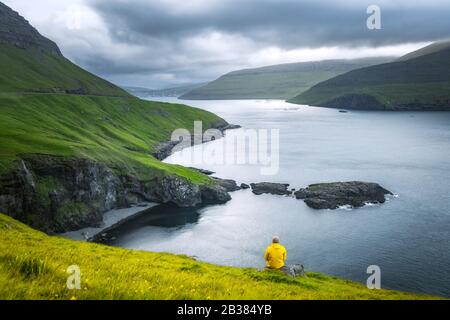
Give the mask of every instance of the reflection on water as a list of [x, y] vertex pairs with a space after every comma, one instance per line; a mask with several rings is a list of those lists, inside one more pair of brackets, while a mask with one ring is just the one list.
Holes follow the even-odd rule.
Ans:
[[[230, 178], [247, 183], [265, 181], [289, 183], [295, 188], [318, 182], [361, 180], [376, 182], [399, 195], [386, 203], [354, 210], [312, 210], [301, 201], [287, 197], [267, 195], [255, 196], [249, 189], [232, 193], [232, 200], [226, 204], [195, 209], [180, 209], [165, 207], [150, 211], [127, 223], [117, 230], [111, 244], [128, 248], [188, 254], [209, 262], [234, 266], [263, 267], [262, 255], [273, 234], [278, 234], [288, 251], [288, 263], [303, 263], [307, 269], [348, 278], [365, 283], [368, 276], [366, 270], [369, 265], [377, 265], [381, 267], [382, 287], [450, 296], [450, 113], [338, 112], [338, 110], [295, 106], [278, 101], [190, 101], [189, 104], [215, 112], [229, 121], [247, 128], [278, 128], [280, 132], [280, 169], [276, 176], [261, 176], [259, 167], [247, 165], [205, 165], [200, 167], [216, 172], [217, 177]], [[176, 163], [191, 166], [189, 159], [177, 158]], [[165, 160], [173, 164], [175, 156]]]

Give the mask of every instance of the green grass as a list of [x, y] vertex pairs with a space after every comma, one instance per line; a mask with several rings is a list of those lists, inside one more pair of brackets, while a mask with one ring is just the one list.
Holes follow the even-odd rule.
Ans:
[[[435, 299], [436, 297], [386, 290], [370, 290], [361, 284], [313, 272], [307, 273], [307, 277], [294, 279], [275, 271], [263, 271], [247, 268], [224, 267], [196, 261], [190, 257], [170, 254], [136, 251], [83, 242], [78, 242], [57, 237], [51, 237], [30, 228], [0, 213], [0, 299]], [[67, 290], [66, 283], [68, 275], [65, 270], [72, 265], [78, 265], [81, 270], [81, 290]]]
[[63, 57], [35, 49], [24, 50], [8, 44], [0, 44], [0, 92], [34, 92], [61, 93], [80, 90], [83, 94], [130, 97], [128, 93], [114, 85], [84, 70]]
[[[405, 106], [419, 104], [425, 107], [430, 106], [450, 109], [450, 49], [447, 49], [416, 57], [411, 59], [373, 66], [352, 71], [320, 83], [289, 101], [294, 103], [318, 106], [329, 106], [335, 99], [349, 95], [362, 94], [372, 96], [387, 109], [393, 109]], [[347, 106], [343, 105], [339, 107], [345, 108]], [[361, 104], [360, 108], [365, 108]]]
[[191, 107], [165, 103], [144, 101], [132, 96], [116, 86], [82, 69], [63, 57], [35, 49], [22, 49], [6, 44], [0, 44], [0, 132], [0, 175], [6, 174], [15, 168], [19, 159], [30, 154], [43, 154], [86, 158], [107, 164], [114, 170], [146, 180], [168, 174], [176, 174], [197, 183], [209, 183], [210, 179], [203, 175], [183, 167], [164, 164], [150, 155], [154, 147], [159, 143], [170, 139], [171, 132], [178, 128], [185, 128], [192, 131], [194, 121], [203, 121], [204, 129], [208, 129], [213, 122], [224, 121], [212, 113]]
[[206, 130], [213, 122], [222, 120], [213, 114], [205, 111], [187, 106], [141, 100], [133, 97], [111, 97], [58, 94], [12, 94], [0, 94], [0, 165], [0, 174], [10, 171], [15, 165], [15, 161], [28, 154], [47, 154], [59, 156], [70, 156], [87, 158], [105, 163], [114, 169], [136, 175], [145, 180], [159, 174], [174, 173], [199, 183], [209, 181], [205, 176], [182, 167], [162, 163], [150, 155], [153, 148], [161, 141], [168, 140], [173, 130], [181, 127], [192, 131], [195, 120], [202, 120]]
[[334, 60], [285, 64], [252, 69], [247, 69], [231, 72], [208, 84], [184, 94], [181, 98], [188, 99], [287, 99], [302, 93], [316, 84], [351, 70], [379, 63], [385, 62], [390, 58], [373, 58], [371, 59]]

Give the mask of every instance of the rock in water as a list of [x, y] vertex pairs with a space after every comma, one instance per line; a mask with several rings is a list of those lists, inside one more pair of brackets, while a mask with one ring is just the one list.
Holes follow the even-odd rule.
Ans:
[[241, 190], [241, 186], [240, 188], [235, 181], [231, 179], [223, 179], [215, 177], [212, 177], [216, 183], [217, 184], [222, 187], [228, 192], [231, 192]]
[[336, 209], [341, 206], [349, 205], [353, 207], [361, 207], [368, 203], [385, 203], [385, 194], [392, 194], [391, 192], [385, 189], [376, 183], [372, 183], [356, 181], [352, 181], [350, 182], [341, 182], [327, 183], [313, 184], [294, 193], [297, 199], [303, 199], [308, 206], [315, 209]]
[[289, 195], [292, 193], [288, 189], [289, 184], [274, 183], [266, 182], [262, 182], [260, 183], [254, 183], [250, 184], [252, 189], [252, 192], [257, 195], [265, 194], [265, 193], [277, 195]]
[[241, 183], [240, 187], [243, 189], [248, 189], [251, 187], [247, 184], [243, 183]]

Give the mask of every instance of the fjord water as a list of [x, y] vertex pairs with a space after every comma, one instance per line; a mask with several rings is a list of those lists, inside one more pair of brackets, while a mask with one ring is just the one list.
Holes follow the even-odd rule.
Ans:
[[240, 124], [245, 129], [280, 129], [280, 170], [275, 176], [261, 176], [259, 167], [254, 165], [223, 165], [193, 164], [191, 158], [169, 157], [165, 162], [199, 166], [216, 172], [216, 176], [247, 183], [264, 181], [290, 183], [293, 188], [303, 187], [311, 183], [356, 180], [377, 182], [397, 195], [382, 205], [367, 206], [359, 209], [315, 210], [308, 208], [303, 201], [288, 197], [269, 195], [255, 196], [249, 189], [232, 193], [232, 200], [226, 204], [193, 209], [180, 209], [164, 207], [146, 212], [115, 230], [111, 244], [129, 248], [187, 254], [204, 261], [225, 265], [249, 267], [264, 267], [262, 255], [273, 234], [279, 235], [288, 252], [288, 263], [303, 263], [308, 270], [334, 275], [365, 283], [368, 276], [367, 267], [374, 264], [381, 267], [381, 287], [450, 296], [450, 113], [370, 112], [351, 111], [343, 114], [337, 110], [293, 105], [280, 101], [177, 101], [214, 112], [234, 124]]

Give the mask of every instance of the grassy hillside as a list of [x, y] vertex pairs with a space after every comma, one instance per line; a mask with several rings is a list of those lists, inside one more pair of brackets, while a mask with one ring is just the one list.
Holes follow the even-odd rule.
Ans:
[[404, 61], [420, 57], [426, 55], [445, 50], [450, 48], [450, 41], [440, 41], [431, 44], [425, 47], [415, 51], [407, 54], [399, 58], [397, 61]]
[[204, 86], [193, 90], [181, 96], [182, 99], [207, 99], [286, 99], [290, 98], [320, 82], [354, 69], [389, 61], [392, 58], [369, 58], [367, 59], [343, 60], [328, 60], [324, 61], [284, 64], [252, 69], [247, 69], [231, 72]]
[[328, 107], [358, 109], [441, 110], [450, 110], [450, 47], [446, 49], [423, 55], [419, 55], [415, 58], [355, 70], [320, 83], [289, 101], [294, 103]]
[[[50, 237], [40, 232], [36, 231], [0, 213], [0, 299], [430, 299], [434, 297], [386, 290], [370, 290], [360, 284], [316, 273], [308, 273], [306, 278], [293, 279], [276, 272], [259, 271], [254, 269], [223, 267], [196, 261], [188, 257], [169, 254], [135, 251], [82, 242], [78, 242], [56, 237]], [[81, 290], [67, 290], [66, 283], [68, 275], [65, 270], [71, 265], [78, 265], [81, 270]]]
[[129, 94], [120, 88], [88, 72], [77, 66], [62, 56], [53, 54], [42, 50], [32, 48], [27, 50], [16, 47], [10, 44], [4, 44], [0, 43], [0, 68], [2, 71], [0, 74], [0, 92], [33, 92], [56, 93], [68, 93], [111, 96], [129, 96]]
[[131, 97], [111, 97], [56, 94], [8, 94], [0, 93], [0, 160], [0, 175], [7, 172], [13, 168], [16, 160], [27, 154], [46, 154], [64, 156], [76, 156], [100, 161], [107, 164], [112, 168], [132, 174], [134, 173], [142, 179], [166, 172], [176, 173], [198, 182], [208, 180], [205, 176], [184, 168], [163, 163], [150, 156], [153, 147], [159, 142], [169, 139], [172, 131], [178, 128], [192, 129], [195, 120], [203, 120], [205, 127], [222, 120], [213, 114], [199, 109], [180, 105], [146, 101]]

